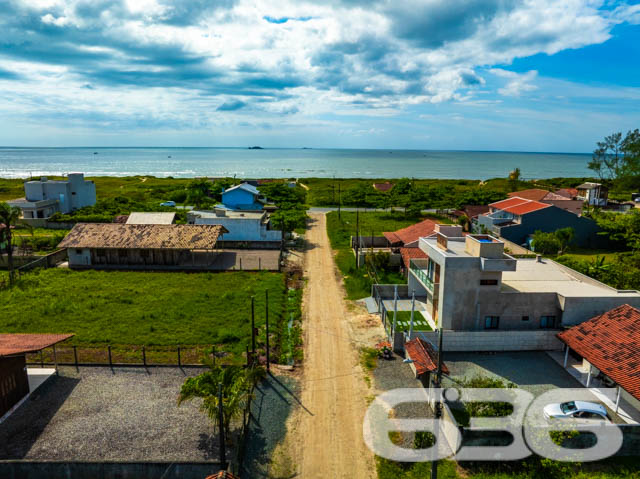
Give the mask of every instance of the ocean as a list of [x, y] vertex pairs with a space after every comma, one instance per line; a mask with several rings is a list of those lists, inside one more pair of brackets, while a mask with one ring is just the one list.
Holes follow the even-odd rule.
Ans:
[[89, 176], [118, 176], [151, 175], [159, 177], [235, 176], [239, 178], [292, 178], [313, 177], [364, 178], [395, 178], [486, 179], [507, 176], [515, 167], [520, 168], [522, 179], [593, 176], [587, 166], [591, 154], [515, 152], [403, 150], [315, 149], [184, 148], [20, 148], [2, 147], [0, 151], [0, 178], [26, 178], [32, 176], [63, 175], [72, 172], [82, 172]]

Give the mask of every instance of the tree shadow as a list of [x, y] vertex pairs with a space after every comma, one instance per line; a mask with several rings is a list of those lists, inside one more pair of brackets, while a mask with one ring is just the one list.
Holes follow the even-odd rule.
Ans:
[[65, 376], [53, 376], [33, 393], [29, 398], [0, 425], [0, 459], [22, 459], [27, 455], [44, 430], [73, 391], [81, 379]]

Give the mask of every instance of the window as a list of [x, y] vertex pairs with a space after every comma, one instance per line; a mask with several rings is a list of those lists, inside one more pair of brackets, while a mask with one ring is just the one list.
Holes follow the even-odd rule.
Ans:
[[550, 328], [555, 328], [556, 322], [556, 316], [541, 316], [540, 320], [540, 324], [541, 328], [547, 329]]
[[81, 255], [83, 254], [83, 250], [81, 249], [76, 249], [75, 252], [77, 255]]
[[75, 196], [76, 194], [76, 192], [72, 192], [71, 194]]
[[498, 329], [499, 325], [499, 316], [485, 316], [485, 329]]
[[522, 316], [522, 321], [529, 321], [529, 316]]
[[480, 285], [496, 285], [498, 284], [498, 280], [494, 279], [481, 279], [480, 281]]

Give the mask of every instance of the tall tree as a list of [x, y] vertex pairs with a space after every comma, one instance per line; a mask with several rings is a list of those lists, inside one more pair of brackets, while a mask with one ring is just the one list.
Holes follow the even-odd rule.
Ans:
[[592, 158], [587, 167], [595, 172], [602, 181], [625, 182], [640, 177], [640, 130], [636, 129], [632, 131], [628, 131], [625, 137], [619, 132], [605, 137], [603, 141], [597, 143], [597, 148], [594, 150]]
[[516, 168], [510, 172], [508, 177], [511, 189], [512, 190], [516, 190], [521, 177], [521, 172], [519, 168]]
[[11, 284], [14, 279], [13, 256], [13, 247], [11, 227], [17, 224], [21, 214], [20, 209], [10, 206], [5, 202], [0, 202], [0, 224], [5, 225], [0, 232], [0, 243], [6, 243], [5, 248], [7, 256], [7, 260], [9, 275], [9, 280]]

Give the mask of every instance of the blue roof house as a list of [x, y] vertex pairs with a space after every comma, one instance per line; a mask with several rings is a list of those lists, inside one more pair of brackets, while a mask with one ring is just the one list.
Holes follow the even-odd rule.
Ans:
[[234, 210], [245, 210], [254, 211], [263, 209], [264, 199], [261, 198], [259, 190], [255, 187], [247, 183], [243, 183], [222, 191], [222, 202], [225, 207]]

